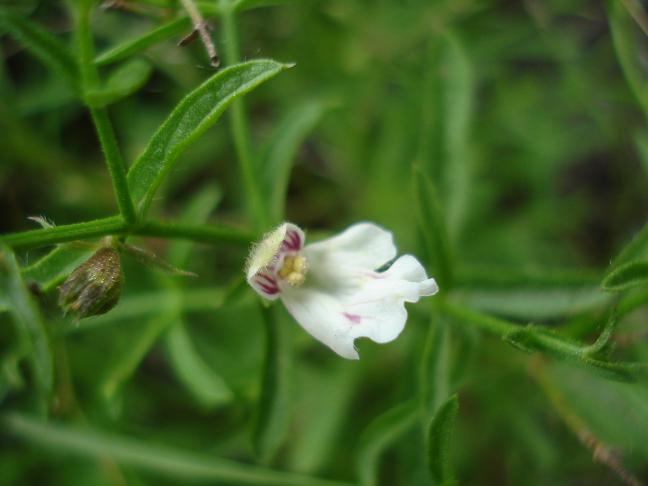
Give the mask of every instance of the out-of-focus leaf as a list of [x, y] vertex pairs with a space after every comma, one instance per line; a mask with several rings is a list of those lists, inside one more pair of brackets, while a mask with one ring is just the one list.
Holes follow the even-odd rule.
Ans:
[[645, 173], [648, 174], [648, 131], [644, 130], [639, 130], [635, 135], [635, 143], [640, 160]]
[[451, 241], [456, 241], [466, 213], [469, 200], [470, 188], [471, 155], [470, 150], [470, 127], [474, 106], [475, 81], [471, 63], [463, 44], [456, 35], [446, 35], [444, 44], [443, 75], [444, 87], [444, 108], [443, 127], [445, 131], [445, 140], [447, 159], [445, 170], [445, 196], [447, 215], [448, 235]]
[[585, 287], [577, 287], [535, 288], [531, 287], [509, 288], [478, 288], [462, 290], [457, 294], [467, 306], [487, 313], [491, 313], [522, 320], [547, 320], [570, 316], [586, 311], [601, 308], [608, 304], [611, 297], [596, 286], [587, 286]]
[[27, 281], [34, 282], [38, 284], [40, 290], [46, 293], [48, 292], [61, 282], [78, 266], [90, 257], [94, 253], [92, 249], [76, 247], [74, 244], [64, 244], [58, 246], [37, 261], [22, 270], [23, 278]]
[[36, 24], [20, 16], [9, 13], [0, 9], [0, 26], [40, 60], [66, 79], [71, 84], [76, 85], [78, 78], [78, 71], [76, 62], [69, 49], [55, 37], [45, 30]]
[[[567, 403], [587, 425], [596, 437], [623, 453], [635, 455], [639, 458], [645, 458], [648, 454], [648, 442], [644, 439], [648, 433], [648, 391], [646, 387], [606, 380], [583, 369], [571, 367], [566, 364], [557, 362], [546, 364], [552, 384], [560, 389]], [[609, 420], [612, 413], [614, 420]]]
[[241, 11], [264, 7], [285, 4], [294, 2], [294, 0], [235, 0], [233, 5], [234, 11]]
[[262, 309], [264, 319], [266, 340], [265, 347], [265, 355], [262, 373], [261, 393], [257, 406], [257, 415], [253, 433], [255, 453], [261, 463], [270, 463], [285, 439], [287, 434], [292, 410], [291, 389], [292, 367], [292, 353], [289, 330], [285, 324], [277, 315], [278, 309], [275, 307]]
[[648, 55], [648, 47], [645, 42], [646, 36], [637, 25], [630, 14], [621, 1], [609, 0], [607, 4], [607, 11], [614, 47], [626, 79], [644, 112], [648, 119], [648, 70], [645, 65], [645, 60]]
[[374, 486], [380, 484], [379, 477], [379, 464], [382, 453], [416, 423], [419, 417], [419, 411], [415, 401], [407, 401], [392, 408], [374, 420], [362, 434], [357, 448], [356, 469], [362, 486]]
[[134, 334], [127, 348], [123, 349], [108, 366], [104, 376], [100, 381], [99, 387], [101, 395], [107, 402], [111, 402], [115, 399], [123, 384], [129, 380], [164, 330], [169, 326], [177, 322], [179, 317], [178, 308], [177, 294], [174, 294], [175, 298], [171, 297], [164, 303], [158, 303], [159, 311], [140, 325]]
[[454, 477], [450, 454], [450, 443], [459, 406], [457, 395], [453, 395], [446, 401], [440, 407], [434, 416], [429, 426], [427, 438], [428, 442], [428, 458], [430, 471], [435, 482], [440, 485], [449, 485], [458, 484]]
[[179, 480], [209, 480], [221, 483], [248, 484], [258, 486], [270, 485], [277, 486], [349, 486], [349, 484], [282, 472], [207, 455], [173, 448], [132, 438], [110, 434], [90, 428], [84, 428], [55, 423], [47, 423], [22, 414], [10, 414], [2, 417], [3, 429], [24, 441], [50, 449], [54, 453], [59, 452], [71, 453], [81, 457], [96, 459], [110, 457], [122, 464], [160, 475], [163, 478], [173, 477]]
[[[195, 346], [184, 320], [179, 315], [178, 320], [166, 334], [165, 341], [170, 365], [178, 378], [203, 408], [209, 409], [230, 402], [234, 395], [223, 378], [204, 360]], [[222, 194], [220, 190], [211, 185], [196, 194], [182, 213], [181, 220], [188, 223], [203, 223], [215, 209], [221, 198]], [[169, 249], [168, 256], [170, 263], [180, 267], [186, 266], [194, 243], [186, 241], [175, 241]]]
[[254, 60], [227, 68], [217, 73], [185, 97], [173, 111], [153, 136], [143, 153], [128, 171], [128, 182], [132, 197], [140, 213], [145, 213], [158, 186], [177, 160], [181, 152], [194, 142], [212, 125], [216, 122], [222, 113], [230, 103], [290, 66], [270, 60]]
[[289, 464], [290, 470], [308, 474], [312, 474], [323, 468], [338, 451], [338, 442], [343, 435], [346, 421], [346, 413], [349, 409], [358, 382], [359, 368], [346, 361], [336, 360], [331, 367], [315, 366], [309, 365], [305, 362], [300, 362], [300, 366], [295, 368], [295, 373], [298, 377], [298, 387], [309, 392], [295, 397], [296, 404], [295, 415], [295, 427], [291, 428]]
[[443, 290], [451, 286], [452, 278], [452, 266], [445, 222], [436, 189], [420, 168], [416, 167], [413, 172], [413, 180], [419, 223], [428, 251], [432, 266], [432, 272]]
[[144, 85], [150, 77], [152, 70], [152, 65], [147, 61], [141, 58], [137, 58], [129, 61], [118, 67], [108, 78], [104, 85], [98, 88], [89, 91], [85, 93], [85, 97], [88, 104], [96, 109], [113, 103], [134, 93]]
[[604, 279], [602, 283], [602, 288], [606, 290], [615, 291], [624, 290], [633, 287], [648, 284], [648, 260], [631, 261], [619, 266], [610, 272]]
[[[193, 223], [197, 224], [205, 222], [218, 205], [222, 197], [222, 192], [217, 186], [211, 185], [196, 194], [181, 215], [181, 221], [184, 223]], [[179, 268], [183, 268], [187, 266], [191, 251], [194, 245], [191, 241], [175, 241], [170, 247], [168, 253], [168, 259], [170, 263]]]
[[423, 417], [432, 417], [441, 404], [446, 400], [449, 394], [451, 368], [450, 355], [449, 326], [443, 319], [433, 318], [429, 324], [428, 334], [421, 362], [419, 393], [422, 407]]
[[293, 166], [298, 148], [306, 137], [314, 128], [331, 104], [320, 100], [309, 100], [290, 111], [278, 125], [271, 137], [270, 142], [262, 158], [261, 165], [264, 175], [264, 186], [269, 202], [269, 212], [271, 219], [276, 222], [282, 220], [284, 216], [286, 195], [290, 178], [291, 170]]
[[16, 324], [18, 333], [30, 345], [29, 356], [34, 381], [42, 411], [45, 412], [47, 408], [47, 403], [53, 388], [53, 355], [48, 334], [39, 309], [31, 297], [23, 281], [17, 261], [12, 251], [0, 244], [0, 289], [2, 294], [8, 296], [9, 310]]
[[216, 373], [200, 356], [193, 344], [184, 322], [180, 321], [175, 323], [168, 332], [165, 341], [173, 368], [176, 374], [202, 407], [209, 409], [227, 403], [232, 400], [233, 394], [221, 376]]
[[101, 66], [111, 64], [136, 54], [151, 46], [164, 41], [170, 38], [181, 34], [191, 27], [191, 20], [187, 17], [180, 17], [164, 24], [140, 36], [133, 39], [129, 39], [118, 45], [107, 50], [96, 57], [95, 63]]

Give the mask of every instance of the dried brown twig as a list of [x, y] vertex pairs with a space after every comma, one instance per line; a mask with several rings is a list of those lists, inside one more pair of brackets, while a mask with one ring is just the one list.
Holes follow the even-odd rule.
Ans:
[[199, 36], [205, 48], [210, 59], [211, 66], [215, 68], [219, 67], [220, 61], [216, 48], [211, 38], [210, 28], [193, 1], [194, 0], [180, 0], [192, 21], [194, 29], [191, 33], [180, 41], [179, 45], [182, 46], [189, 44], [198, 36]]

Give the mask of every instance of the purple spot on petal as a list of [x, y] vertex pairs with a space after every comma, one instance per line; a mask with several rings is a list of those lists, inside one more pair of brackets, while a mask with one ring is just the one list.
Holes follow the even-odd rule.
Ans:
[[349, 320], [352, 324], [358, 324], [362, 321], [362, 317], [360, 315], [343, 312], [343, 316]]

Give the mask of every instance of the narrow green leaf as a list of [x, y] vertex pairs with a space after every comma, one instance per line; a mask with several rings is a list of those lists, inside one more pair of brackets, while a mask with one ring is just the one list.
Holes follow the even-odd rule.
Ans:
[[183, 99], [153, 136], [143, 153], [132, 166], [128, 174], [128, 182], [134, 202], [142, 215], [146, 212], [154, 194], [164, 177], [172, 168], [181, 153], [201, 136], [210, 126], [214, 124], [230, 103], [290, 66], [270, 60], [255, 60], [229, 67], [217, 73]]
[[284, 218], [286, 195], [292, 169], [298, 149], [306, 137], [315, 127], [331, 104], [320, 100], [310, 100], [292, 109], [279, 123], [263, 156], [261, 166], [264, 173], [264, 189], [269, 201], [269, 213], [272, 221], [279, 222]]
[[450, 330], [447, 322], [442, 319], [434, 318], [430, 321], [424, 350], [421, 361], [419, 392], [423, 417], [431, 417], [448, 396], [450, 384], [449, 382], [451, 365], [450, 360], [450, 343], [449, 338]]
[[279, 5], [290, 3], [294, 3], [296, 0], [235, 0], [234, 2], [233, 9], [236, 11], [243, 11], [258, 8]]
[[417, 423], [419, 416], [417, 404], [414, 400], [410, 400], [394, 407], [378, 417], [370, 424], [362, 434], [357, 449], [357, 454], [355, 463], [361, 486], [374, 486], [381, 484], [379, 480], [379, 466], [382, 453]]
[[191, 27], [191, 23], [189, 17], [180, 17], [164, 24], [140, 36], [133, 39], [129, 39], [118, 45], [102, 53], [96, 57], [95, 63], [100, 66], [111, 64], [129, 57], [142, 51], [151, 46], [164, 41], [170, 38], [181, 34]]
[[140, 58], [135, 58], [125, 63], [116, 69], [107, 79], [103, 86], [88, 90], [85, 94], [85, 99], [88, 104], [95, 108], [103, 107], [111, 104], [134, 93], [138, 90], [146, 83], [150, 76], [152, 71], [152, 66], [150, 62]]
[[39, 309], [37, 305], [33, 300], [22, 278], [19, 266], [13, 253], [10, 249], [0, 246], [0, 293], [8, 297], [9, 310], [16, 324], [18, 332], [30, 346], [29, 358], [35, 384], [42, 410], [46, 412], [47, 404], [53, 388], [53, 355], [48, 334]]
[[47, 293], [60, 283], [78, 266], [90, 257], [93, 251], [92, 249], [77, 247], [72, 244], [64, 244], [56, 247], [40, 259], [22, 270], [22, 274], [24, 279], [29, 282], [35, 282], [39, 287], [41, 291]]
[[[185, 209], [182, 214], [181, 219], [183, 223], [201, 224], [205, 222], [218, 205], [222, 197], [222, 191], [217, 187], [213, 185], [209, 185], [194, 196]], [[170, 247], [168, 253], [168, 259], [170, 263], [179, 268], [183, 268], [187, 266], [191, 251], [195, 243], [188, 241], [175, 241]]]
[[184, 322], [180, 321], [175, 323], [168, 332], [165, 340], [171, 364], [176, 375], [203, 408], [210, 409], [232, 401], [233, 394], [222, 377], [218, 374], [201, 358], [192, 341]]
[[[184, 385], [202, 407], [209, 409], [230, 402], [234, 395], [223, 378], [203, 360], [193, 342], [186, 325], [180, 315], [177, 321], [165, 335], [165, 342], [168, 353], [169, 363], [179, 381]], [[205, 221], [214, 210], [222, 197], [221, 191], [211, 185], [196, 194], [183, 212], [181, 217], [182, 221], [199, 224]], [[185, 241], [176, 241], [169, 247], [168, 258], [171, 263], [179, 267], [186, 267], [194, 243]]]
[[444, 486], [449, 485], [458, 484], [453, 475], [450, 454], [450, 443], [459, 407], [458, 399], [457, 395], [453, 395], [438, 409], [429, 426], [427, 439], [428, 441], [428, 456], [430, 472], [436, 483]]
[[101, 381], [99, 387], [102, 397], [109, 402], [115, 399], [121, 388], [132, 376], [159, 337], [167, 327], [177, 322], [179, 315], [177, 294], [172, 294], [159, 311], [160, 313], [151, 318], [138, 327], [128, 347], [121, 352], [108, 367], [104, 377]]
[[468, 207], [470, 191], [471, 154], [470, 146], [471, 136], [470, 132], [472, 117], [474, 110], [475, 81], [471, 62], [467, 52], [460, 38], [455, 35], [449, 34], [444, 37], [443, 68], [444, 113], [442, 126], [445, 132], [445, 143], [447, 158], [445, 166], [445, 197], [447, 213], [448, 235], [451, 241], [456, 241], [464, 220]]
[[632, 17], [621, 1], [615, 0], [608, 0], [607, 5], [607, 11], [613, 43], [620, 64], [629, 85], [648, 119], [648, 74], [642, 60], [648, 52], [645, 40], [645, 35], [634, 21]]
[[648, 284], [648, 260], [638, 260], [623, 264], [612, 270], [604, 279], [602, 283], [602, 288], [611, 291], [618, 291], [623, 290], [637, 286]]
[[0, 27], [4, 28], [8, 33], [45, 64], [61, 75], [71, 84], [76, 85], [78, 81], [78, 67], [74, 58], [71, 54], [69, 49], [59, 40], [48, 32], [36, 24], [20, 16], [11, 14], [0, 10]]
[[647, 375], [648, 365], [636, 363], [610, 362], [590, 357], [590, 348], [563, 337], [554, 332], [533, 326], [528, 326], [505, 334], [502, 338], [512, 345], [526, 352], [539, 351], [559, 359], [569, 361], [611, 380], [625, 382], [635, 382]]
[[439, 283], [441, 288], [446, 289], [452, 284], [452, 266], [445, 222], [435, 187], [419, 167], [415, 167], [413, 173], [413, 179], [419, 225], [424, 238], [432, 265], [432, 272]]
[[3, 430], [26, 442], [50, 449], [53, 454], [70, 454], [95, 460], [109, 457], [122, 464], [153, 473], [164, 479], [175, 478], [180, 482], [190, 480], [207, 480], [220, 483], [248, 484], [258, 486], [347, 486], [350, 484], [272, 470], [217, 457], [210, 454], [202, 454], [108, 433], [85, 427], [72, 426], [59, 423], [45, 422], [22, 414], [9, 414], [2, 417]]
[[261, 463], [270, 463], [285, 439], [287, 435], [291, 414], [291, 402], [290, 389], [292, 374], [292, 354], [289, 330], [277, 314], [278, 308], [262, 308], [266, 333], [265, 355], [262, 376], [261, 393], [257, 406], [257, 415], [253, 433], [255, 453]]

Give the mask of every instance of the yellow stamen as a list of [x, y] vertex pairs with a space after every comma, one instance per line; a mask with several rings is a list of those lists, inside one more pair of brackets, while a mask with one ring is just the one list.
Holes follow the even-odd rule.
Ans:
[[293, 256], [287, 256], [284, 258], [282, 267], [278, 272], [279, 277], [286, 281], [290, 286], [300, 286], [305, 281], [305, 277], [308, 267], [306, 258], [300, 255]]

